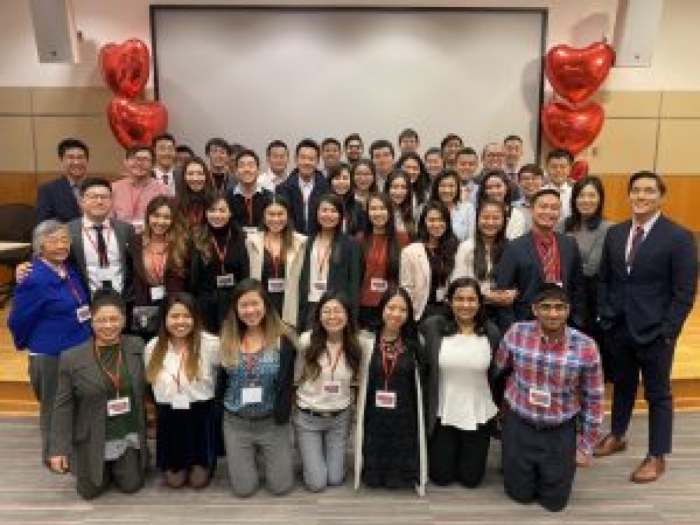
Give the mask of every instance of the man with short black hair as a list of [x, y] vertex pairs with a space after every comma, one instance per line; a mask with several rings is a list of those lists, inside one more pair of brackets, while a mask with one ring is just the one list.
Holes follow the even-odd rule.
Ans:
[[561, 198], [562, 208], [562, 219], [565, 219], [571, 215], [571, 195], [573, 187], [569, 179], [574, 160], [573, 156], [569, 151], [562, 149], [556, 149], [548, 153], [546, 160], [547, 182], [545, 187], [554, 189], [559, 192]]
[[175, 168], [178, 172], [182, 173], [185, 163], [189, 160], [195, 157], [194, 151], [187, 145], [181, 144], [176, 146], [176, 153]]
[[168, 133], [164, 133], [153, 138], [151, 146], [154, 153], [153, 177], [171, 190], [174, 195], [179, 177], [176, 173], [175, 169], [176, 151], [176, 142], [174, 136]]
[[313, 235], [316, 231], [316, 219], [313, 215], [317, 208], [320, 197], [331, 190], [329, 183], [317, 169], [320, 155], [320, 146], [313, 140], [307, 138], [298, 143], [295, 150], [296, 167], [285, 181], [276, 187], [276, 193], [285, 197], [289, 202], [293, 220], [296, 231], [305, 235]]
[[496, 375], [509, 373], [504, 397], [510, 409], [505, 413], [502, 436], [504, 486], [507, 494], [518, 503], [537, 502], [549, 511], [560, 511], [566, 507], [571, 493], [576, 467], [589, 465], [603, 415], [604, 384], [598, 349], [594, 340], [581, 332], [566, 325], [570, 310], [570, 300], [565, 290], [555, 283], [546, 283], [539, 287], [532, 301], [532, 310], [535, 320], [515, 323], [506, 333], [496, 353], [495, 364]]
[[384, 192], [387, 179], [393, 170], [394, 166], [394, 158], [395, 154], [393, 144], [387, 140], [381, 139], [373, 142], [369, 148], [370, 157], [375, 168], [375, 179], [378, 192]]
[[459, 176], [461, 185], [461, 200], [473, 203], [476, 203], [478, 169], [479, 163], [478, 155], [474, 149], [470, 147], [466, 147], [459, 150], [455, 155], [455, 170]]
[[401, 156], [406, 153], [413, 152], [419, 153], [420, 143], [418, 133], [414, 129], [410, 128], [406, 128], [399, 134], [398, 141], [398, 145]]
[[79, 203], [80, 185], [86, 176], [89, 157], [89, 150], [87, 145], [79, 139], [71, 138], [66, 138], [59, 143], [57, 148], [58, 156], [61, 162], [63, 176], [52, 181], [43, 184], [38, 188], [37, 199], [37, 224], [49, 219], [55, 219], [65, 223], [80, 217], [81, 213]]
[[269, 191], [274, 192], [276, 187], [280, 184], [285, 181], [288, 175], [287, 169], [289, 161], [289, 152], [287, 144], [283, 140], [275, 139], [268, 144], [266, 150], [266, 156], [267, 170], [261, 174], [258, 179], [258, 184]]
[[510, 177], [510, 180], [517, 183], [517, 175], [521, 166], [521, 162], [523, 154], [523, 143], [522, 138], [517, 135], [508, 135], [503, 142], [503, 150], [505, 155], [503, 171]]
[[234, 187], [235, 181], [231, 179], [230, 162], [230, 156], [232, 152], [231, 146], [225, 139], [216, 137], [211, 139], [206, 143], [205, 152], [209, 160], [209, 166], [210, 172], [214, 186], [214, 189], [219, 191], [230, 190]]
[[512, 204], [513, 208], [519, 208], [521, 211], [525, 220], [526, 231], [530, 229], [532, 224], [532, 200], [534, 196], [544, 185], [544, 172], [537, 164], [526, 164], [519, 169], [517, 177], [521, 195], [519, 199], [515, 200]]
[[456, 155], [458, 151], [464, 147], [463, 140], [458, 134], [450, 133], [443, 138], [440, 144], [440, 150], [441, 150], [444, 162], [444, 168], [449, 168], [454, 169], [455, 167]]
[[342, 151], [340, 142], [334, 138], [330, 137], [323, 140], [321, 146], [321, 157], [323, 164], [323, 169], [322, 173], [327, 177], [328, 175], [328, 170], [337, 166], [340, 164]]
[[260, 165], [259, 158], [253, 150], [243, 150], [236, 158], [236, 174], [238, 182], [231, 193], [231, 208], [233, 221], [237, 224], [248, 234], [256, 232], [262, 222], [264, 208], [270, 201], [273, 194], [258, 183]]
[[352, 133], [345, 138], [343, 148], [344, 146], [345, 156], [348, 163], [352, 168], [362, 157], [364, 145], [361, 136], [357, 133]]

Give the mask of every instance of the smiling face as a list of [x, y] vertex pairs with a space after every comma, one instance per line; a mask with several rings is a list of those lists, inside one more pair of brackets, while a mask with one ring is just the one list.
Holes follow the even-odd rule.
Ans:
[[174, 165], [176, 158], [176, 147], [174, 142], [166, 138], [157, 141], [154, 148], [155, 158], [155, 164], [164, 171], [169, 171]]
[[206, 211], [206, 217], [209, 224], [215, 228], [222, 228], [229, 224], [232, 215], [228, 203], [225, 199], [222, 198], [215, 201]]
[[405, 300], [402, 296], [397, 294], [392, 297], [386, 304], [382, 312], [382, 319], [384, 324], [384, 328], [389, 332], [394, 334], [398, 334], [408, 318], [408, 307]]
[[288, 222], [288, 214], [285, 207], [276, 203], [274, 203], [267, 206], [264, 211], [263, 222], [268, 230], [273, 233], [281, 233], [286, 229]]
[[391, 182], [388, 192], [393, 204], [396, 206], [400, 206], [406, 199], [408, 194], [408, 187], [405, 178], [401, 177], [395, 177]]
[[463, 153], [457, 156], [456, 161], [455, 168], [461, 180], [472, 180], [477, 174], [479, 163], [477, 154], [467, 153]]
[[194, 323], [194, 319], [189, 309], [181, 303], [174, 303], [170, 308], [167, 313], [165, 321], [166, 330], [170, 336], [176, 339], [183, 339], [189, 336], [193, 329]]
[[318, 223], [323, 230], [335, 230], [340, 223], [340, 213], [333, 205], [328, 202], [320, 202], [317, 213]]
[[286, 173], [289, 160], [289, 153], [286, 147], [278, 146], [273, 146], [270, 150], [267, 160], [268, 165], [271, 171], [276, 174], [279, 175]]
[[454, 177], [444, 177], [440, 182], [438, 186], [438, 196], [441, 201], [446, 204], [450, 205], [456, 202], [459, 195], [459, 187]]
[[560, 198], [552, 194], [545, 194], [539, 196], [533, 204], [532, 209], [532, 215], [533, 227], [542, 232], [548, 232], [553, 230], [561, 215], [561, 202]]
[[480, 307], [479, 297], [475, 289], [470, 286], [463, 286], [456, 289], [450, 302], [450, 307], [458, 324], [462, 325], [472, 323]]
[[203, 167], [198, 163], [192, 162], [187, 165], [184, 174], [184, 180], [187, 186], [192, 192], [197, 193], [204, 190], [206, 182], [206, 174]]
[[419, 178], [420, 174], [420, 164], [416, 159], [412, 158], [408, 158], [402, 164], [401, 168], [409, 177], [412, 183], [413, 183]]
[[101, 185], [95, 185], [85, 189], [81, 199], [81, 205], [84, 215], [90, 220], [94, 222], [103, 222], [107, 217], [111, 211], [112, 201], [112, 197], [111, 188]]
[[259, 173], [259, 166], [257, 161], [252, 155], [244, 155], [237, 160], [236, 165], [236, 173], [241, 184], [248, 187], [254, 187], [257, 181]]
[[98, 346], [104, 346], [114, 344], [118, 342], [125, 325], [126, 320], [121, 310], [115, 306], [111, 305], [103, 305], [93, 312], [91, 322], [95, 337], [95, 341]]
[[506, 185], [500, 177], [492, 176], [487, 178], [484, 185], [484, 189], [486, 196], [490, 199], [495, 200], [499, 202], [504, 202], [508, 189]]
[[565, 327], [569, 312], [569, 305], [561, 300], [551, 298], [532, 305], [534, 315], [538, 321], [543, 332], [547, 334], [555, 334], [560, 333]]
[[298, 152], [296, 159], [298, 173], [303, 179], [308, 180], [312, 178], [318, 165], [319, 157], [316, 149], [309, 147], [301, 147]]
[[486, 204], [481, 207], [477, 220], [477, 226], [482, 236], [488, 239], [493, 239], [505, 228], [505, 220], [504, 211], [502, 207], [492, 204]]
[[82, 148], [74, 147], [66, 150], [61, 158], [61, 163], [64, 173], [71, 179], [76, 182], [78, 182], [86, 175], [88, 160], [87, 153]]
[[560, 157], [553, 157], [547, 163], [547, 172], [551, 183], [556, 186], [559, 187], [563, 185], [567, 182], [571, 172], [571, 163], [568, 158]]
[[51, 264], [59, 265], [65, 262], [68, 257], [70, 250], [70, 236], [66, 227], [62, 227], [52, 233], [45, 235], [41, 242], [40, 251], [40, 256]]
[[320, 323], [328, 334], [341, 334], [347, 325], [348, 320], [348, 316], [346, 311], [342, 304], [338, 300], [332, 299], [322, 304], [319, 314]]
[[386, 175], [392, 170], [394, 158], [390, 148], [386, 147], [382, 147], [380, 148], [376, 148], [372, 153], [372, 161], [378, 174]]
[[433, 152], [425, 156], [425, 161], [427, 170], [431, 178], [435, 178], [441, 171], [444, 167], [444, 162], [442, 156], [437, 152]]
[[336, 195], [343, 196], [347, 194], [350, 190], [352, 185], [351, 182], [351, 175], [348, 169], [343, 168], [336, 176], [331, 179], [331, 186], [333, 191]]
[[341, 155], [341, 149], [339, 145], [331, 142], [322, 146], [321, 154], [324, 166], [326, 169], [330, 167], [338, 165], [340, 163]]
[[216, 145], [211, 145], [208, 155], [211, 171], [216, 173], [227, 172], [229, 168], [230, 159], [226, 148]]
[[368, 166], [364, 165], [359, 165], [355, 168], [354, 175], [354, 179], [356, 190], [362, 192], [367, 192], [374, 182], [374, 176], [372, 170]]
[[260, 326], [265, 316], [265, 304], [259, 292], [255, 290], [242, 294], [238, 300], [236, 305], [236, 309], [238, 317], [243, 324], [250, 328]]
[[389, 212], [381, 199], [375, 197], [369, 199], [368, 206], [368, 219], [373, 226], [380, 228], [386, 227], [389, 219]]
[[646, 177], [640, 177], [631, 186], [629, 192], [629, 197], [635, 221], [639, 223], [643, 223], [652, 218], [660, 210], [663, 203], [663, 194], [657, 182], [654, 178]]
[[148, 227], [153, 235], [162, 236], [168, 232], [173, 222], [173, 213], [169, 205], [162, 205], [155, 209], [148, 217]]
[[576, 199], [575, 204], [576, 208], [584, 219], [594, 216], [600, 203], [600, 195], [595, 187], [591, 184], [586, 184], [581, 190]]
[[353, 163], [353, 164], [357, 162], [361, 159], [363, 151], [363, 145], [361, 141], [357, 140], [350, 140], [346, 145], [345, 155], [348, 162]]
[[437, 210], [434, 209], [427, 212], [425, 222], [428, 235], [435, 240], [440, 240], [447, 230], [447, 225], [441, 213]]

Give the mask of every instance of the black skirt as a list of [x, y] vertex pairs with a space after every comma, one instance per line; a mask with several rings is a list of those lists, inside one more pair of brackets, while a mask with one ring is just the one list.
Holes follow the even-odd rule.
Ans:
[[168, 404], [157, 404], [156, 465], [163, 471], [169, 470], [175, 472], [183, 470], [187, 470], [196, 465], [212, 470], [216, 464], [217, 452], [217, 433], [216, 402], [212, 400], [192, 402], [189, 409], [174, 409]]

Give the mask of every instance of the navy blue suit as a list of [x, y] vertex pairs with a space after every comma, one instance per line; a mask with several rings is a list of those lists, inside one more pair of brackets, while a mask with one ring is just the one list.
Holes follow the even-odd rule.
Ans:
[[601, 327], [605, 332], [611, 354], [614, 389], [611, 433], [619, 438], [625, 436], [633, 409], [639, 378], [641, 372], [648, 404], [650, 432], [649, 455], [661, 456], [671, 451], [672, 431], [672, 399], [670, 379], [675, 342], [692, 307], [696, 292], [698, 272], [697, 250], [694, 237], [689, 231], [660, 215], [637, 249], [633, 265], [627, 270], [627, 245], [633, 221], [628, 221], [610, 228], [605, 240], [599, 274], [598, 297], [598, 314]]
[[67, 223], [81, 216], [81, 212], [80, 207], [70, 183], [66, 175], [44, 184], [39, 187], [37, 197], [37, 224], [49, 219], [55, 219], [63, 223]]
[[275, 190], [276, 193], [285, 197], [288, 201], [291, 207], [295, 230], [300, 233], [308, 236], [313, 235], [316, 231], [316, 222], [315, 215], [319, 200], [324, 194], [331, 192], [331, 188], [328, 182], [318, 170], [314, 175], [314, 181], [313, 188], [308, 203], [308, 211], [305, 215], [305, 205], [303, 195], [299, 183], [299, 177], [298, 172], [295, 168], [286, 180], [277, 186]]

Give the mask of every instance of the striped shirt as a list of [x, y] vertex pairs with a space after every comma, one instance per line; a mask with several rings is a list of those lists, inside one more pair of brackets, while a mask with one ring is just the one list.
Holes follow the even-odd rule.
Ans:
[[565, 422], [578, 415], [582, 426], [578, 448], [587, 454], [591, 452], [597, 440], [597, 434], [603, 418], [603, 400], [604, 388], [598, 348], [593, 340], [577, 330], [566, 327], [563, 340], [553, 342], [545, 337], [536, 321], [516, 323], [510, 328], [502, 340], [496, 355], [497, 372], [512, 367], [513, 371], [508, 380], [505, 395], [509, 405], [520, 416], [536, 425], [555, 426]]

